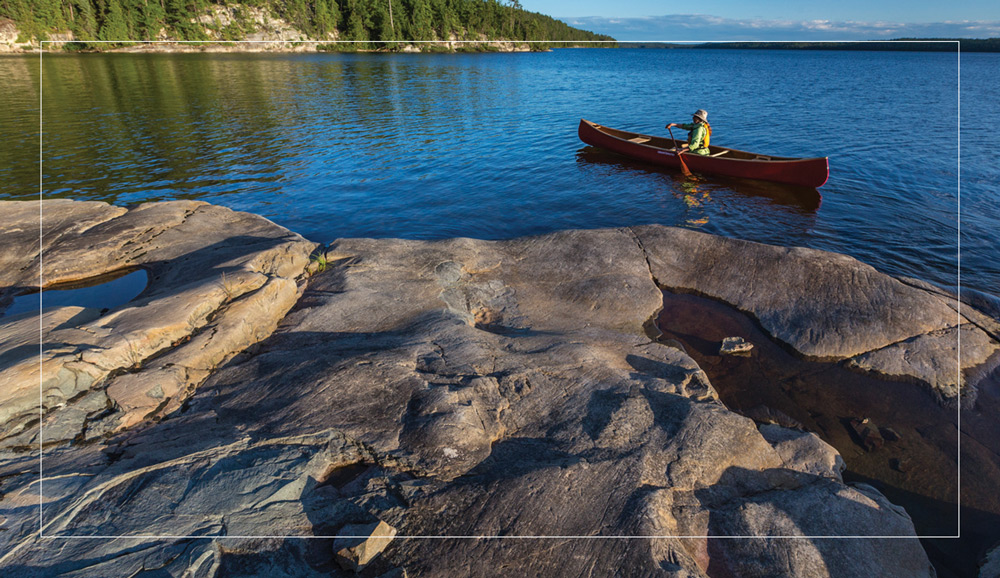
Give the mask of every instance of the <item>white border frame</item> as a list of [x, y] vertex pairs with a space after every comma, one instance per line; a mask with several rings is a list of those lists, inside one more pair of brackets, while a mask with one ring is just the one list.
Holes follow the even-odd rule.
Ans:
[[[765, 42], [769, 44], [800, 43], [832, 44], [878, 42], [943, 43], [956, 45], [958, 106], [957, 111], [957, 266], [957, 327], [962, 327], [961, 300], [961, 45], [960, 40], [860, 40], [739, 41], [643, 40], [613, 41], [550, 41], [542, 40], [508, 41], [415, 41], [405, 40], [383, 41], [197, 41], [127, 41], [87, 41], [88, 43], [173, 44], [344, 44], [360, 43], [440, 44], [449, 42], [453, 44], [482, 44], [499, 43], [526, 44], [534, 43], [559, 44], [722, 44], [738, 42]], [[559, 535], [516, 535], [508, 536], [486, 535], [396, 535], [395, 539], [497, 539], [502, 540], [549, 539], [738, 539], [961, 539], [961, 388], [956, 399], [957, 429], [957, 502], [956, 535], [916, 535], [912, 536], [892, 535], [813, 536], [791, 535], [787, 536], [641, 535], [585, 535], [581, 536]], [[303, 539], [366, 538], [370, 536], [278, 536], [274, 535], [224, 536], [203, 535], [195, 536], [173, 535], [104, 535], [84, 536], [44, 534], [43, 458], [44, 454], [43, 442], [44, 404], [42, 368], [44, 335], [42, 317], [44, 290], [39, 290], [39, 460], [39, 501], [38, 508], [39, 522], [38, 539], [131, 539], [154, 540], [207, 539]], [[43, 57], [45, 45], [66, 42], [44, 40], [39, 44], [39, 288], [43, 287], [43, 202], [44, 196], [43, 173]], [[958, 383], [962, 384], [961, 351], [961, 330], [957, 331]]]

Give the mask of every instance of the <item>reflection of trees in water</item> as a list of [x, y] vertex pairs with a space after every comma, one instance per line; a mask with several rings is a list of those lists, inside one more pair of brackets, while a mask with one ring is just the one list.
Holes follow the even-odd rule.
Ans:
[[[272, 183], [279, 179], [287, 156], [283, 143], [295, 121], [275, 99], [282, 96], [274, 88], [274, 79], [288, 77], [290, 63], [260, 61], [248, 67], [243, 60], [195, 55], [52, 55], [43, 60], [44, 115], [44, 184], [47, 195], [99, 199], [112, 202], [198, 196], [199, 190], [219, 194], [247, 182]], [[18, 174], [17, 181], [38, 183], [37, 164], [33, 174]], [[22, 159], [30, 165], [37, 161], [37, 144], [32, 159]]]
[[[152, 54], [54, 55], [44, 56], [44, 194], [122, 203], [173, 198], [214, 198], [234, 192], [254, 194], [259, 200], [308, 188], [312, 194], [374, 180], [396, 178], [397, 170], [442, 171], [438, 159], [474, 145], [486, 130], [502, 136], [513, 127], [496, 125], [496, 99], [516, 106], [522, 97], [518, 75], [503, 77], [466, 63], [470, 58], [458, 56], [444, 63], [390, 55]], [[3, 151], [4, 183], [0, 198], [35, 198], [38, 193], [38, 140], [26, 137]], [[39, 100], [38, 71], [26, 58], [0, 63], [0, 78], [11, 78], [12, 102], [28, 109]], [[17, 137], [37, 133], [38, 117], [0, 110], [0, 123]], [[464, 155], [461, 163], [481, 162], [476, 157]]]
[[38, 197], [38, 102], [38, 63], [35, 57], [0, 57], [0, 84], [3, 96], [0, 108], [0, 128], [4, 136], [0, 148], [0, 198]]
[[[392, 169], [435, 166], [442, 150], [468, 147], [487, 129], [501, 132], [511, 127], [494, 127], [496, 98], [517, 105], [521, 86], [516, 76], [503, 78], [475, 67], [381, 55], [107, 54], [103, 55], [46, 55], [43, 62], [44, 98], [44, 194], [122, 203], [170, 198], [211, 198], [233, 192], [275, 195], [299, 186], [335, 187], [336, 175], [351, 175], [351, 183], [388, 178]], [[5, 183], [1, 198], [34, 198], [38, 193], [38, 140], [27, 138], [3, 151]], [[28, 108], [39, 100], [38, 69], [27, 66], [27, 58], [0, 63], [0, 78], [12, 78], [12, 101]], [[37, 133], [38, 118], [0, 110], [0, 123], [17, 137]]]

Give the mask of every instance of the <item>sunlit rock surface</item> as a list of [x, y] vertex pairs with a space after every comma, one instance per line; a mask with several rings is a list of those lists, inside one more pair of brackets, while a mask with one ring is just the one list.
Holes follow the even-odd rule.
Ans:
[[[960, 390], [971, 404], [984, 367], [994, 367], [1000, 350], [1000, 328], [995, 321], [929, 284], [890, 277], [846, 255], [795, 247], [781, 247], [719, 237], [677, 228], [649, 226], [634, 229], [648, 256], [650, 268], [658, 283], [675, 291], [690, 291], [723, 301], [753, 316], [767, 333], [806, 357], [831, 360], [851, 359], [853, 366], [887, 376], [926, 384], [945, 400], [957, 400]], [[958, 354], [959, 333], [962, 341], [961, 359]]]
[[[98, 204], [79, 208], [94, 225], [46, 241], [43, 277], [69, 280], [129, 266], [148, 267], [151, 285], [132, 303], [107, 313], [69, 308], [44, 312], [42, 367], [23, 316], [1, 319], [3, 372], [49, 371], [43, 426], [45, 480], [39, 481], [37, 405], [37, 377], [10, 377], [3, 387], [7, 449], [0, 456], [1, 567], [16, 575], [128, 576], [147, 571], [194, 576], [349, 576], [353, 559], [362, 576], [622, 575], [637, 576], [934, 576], [917, 539], [817, 540], [816, 536], [916, 536], [909, 516], [870, 486], [844, 484], [840, 455], [813, 434], [755, 422], [724, 408], [704, 372], [681, 350], [652, 341], [643, 327], [663, 304], [660, 285], [699, 292], [732, 303], [756, 316], [769, 333], [807, 355], [847, 359], [950, 328], [957, 319], [945, 296], [894, 280], [842, 255], [758, 245], [662, 227], [576, 231], [497, 242], [457, 239], [438, 242], [350, 239], [334, 242], [300, 296], [296, 283], [315, 245], [261, 218], [198, 203], [176, 202], [113, 211]], [[6, 278], [9, 288], [30, 286], [30, 267], [37, 266], [27, 233], [24, 242], [2, 257], [21, 271]], [[394, 539], [378, 538], [377, 557], [343, 549], [352, 528], [394, 528]], [[61, 203], [47, 212], [78, 210], [76, 204]]]
[[[148, 270], [149, 284], [135, 300], [107, 312], [75, 307], [46, 308], [40, 328], [37, 314], [27, 313], [0, 319], [0, 448], [38, 445], [39, 399], [43, 407], [42, 428], [46, 441], [85, 439], [177, 409], [190, 390], [233, 355], [270, 334], [298, 297], [295, 278], [302, 275], [314, 244], [260, 217], [194, 201], [149, 203], [127, 210], [102, 203], [55, 200], [43, 202], [3, 202], [0, 209], [5, 216], [0, 247], [0, 306], [6, 307], [17, 292], [69, 282], [78, 282], [122, 269], [142, 267]], [[95, 405], [94, 396], [107, 396], [100, 411], [77, 411], [79, 399]], [[39, 360], [38, 335], [45, 341]]]

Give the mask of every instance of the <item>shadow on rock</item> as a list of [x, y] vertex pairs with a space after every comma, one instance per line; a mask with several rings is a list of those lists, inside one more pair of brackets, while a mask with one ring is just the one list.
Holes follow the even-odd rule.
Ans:
[[[261, 237], [246, 235], [237, 235], [181, 255], [142, 263], [143, 267], [148, 269], [150, 273], [147, 288], [134, 299], [139, 299], [187, 284], [195, 277], [205, 277], [221, 273], [234, 273], [246, 267], [245, 257], [264, 253], [289, 242], [288, 238]], [[269, 275], [277, 272], [272, 269], [278, 265], [272, 262], [255, 263], [257, 271]], [[238, 247], [239, 254], [233, 254]]]
[[[714, 577], [733, 577], [770, 576], [775, 567], [787, 567], [790, 576], [819, 575], [842, 576], [894, 576], [898, 577], [933, 576], [934, 571], [914, 533], [909, 516], [871, 486], [860, 484], [846, 487], [833, 479], [784, 469], [755, 471], [731, 466], [715, 485], [693, 492], [699, 502], [709, 510], [707, 535], [731, 539], [708, 539], [708, 574]], [[829, 539], [825, 537], [853, 537], [849, 539]], [[893, 547], [884, 547], [889, 538]], [[912, 540], [897, 539], [911, 536]]]
[[[922, 543], [935, 564], [939, 578], [978, 576], [978, 562], [990, 547], [996, 543], [996, 528], [1000, 527], [1000, 515], [964, 504], [959, 508], [954, 501], [946, 501], [932, 498], [889, 485], [883, 481], [861, 475], [849, 470], [844, 473], [845, 482], [869, 484], [883, 493], [894, 503], [904, 507], [914, 520], [916, 526], [921, 528], [920, 536], [946, 536], [939, 538], [921, 538]], [[961, 541], [949, 537], [958, 534], [957, 521], [961, 514]], [[963, 476], [963, 487], [968, 483]]]
[[688, 372], [685, 369], [674, 364], [665, 363], [664, 361], [636, 355], [630, 354], [626, 356], [626, 362], [641, 376], [653, 377], [670, 381], [683, 381]]
[[512, 438], [493, 444], [491, 454], [462, 477], [456, 480], [456, 484], [480, 484], [497, 480], [520, 477], [535, 471], [547, 468], [572, 466], [582, 461], [580, 457], [557, 449], [552, 441], [541, 438]]

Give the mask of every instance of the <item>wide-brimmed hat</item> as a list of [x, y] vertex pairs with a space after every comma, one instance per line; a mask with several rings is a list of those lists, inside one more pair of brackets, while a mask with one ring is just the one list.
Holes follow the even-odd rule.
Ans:
[[704, 109], [700, 109], [693, 113], [693, 116], [701, 119], [702, 121], [707, 122], [707, 111], [703, 110]]

